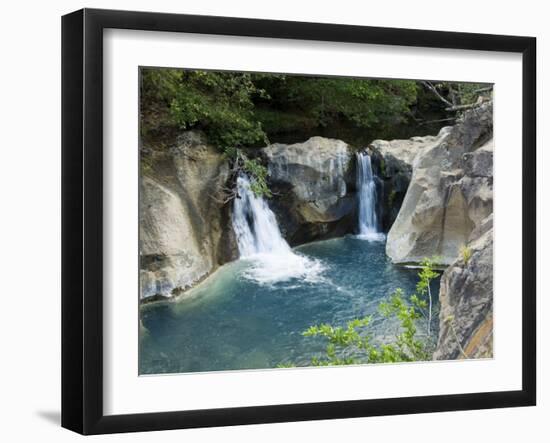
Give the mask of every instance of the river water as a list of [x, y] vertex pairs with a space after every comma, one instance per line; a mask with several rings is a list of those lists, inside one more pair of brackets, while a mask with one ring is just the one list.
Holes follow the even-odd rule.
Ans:
[[[393, 265], [386, 257], [384, 242], [370, 242], [354, 236], [347, 237], [312, 243], [293, 250], [295, 254], [309, 260], [317, 268], [308, 276], [294, 276], [274, 282], [264, 280], [254, 260], [241, 260], [227, 264], [179, 300], [149, 304], [141, 307], [141, 318], [146, 331], [140, 342], [140, 373], [149, 374], [263, 368], [272, 368], [283, 362], [307, 366], [312, 357], [322, 354], [325, 343], [322, 339], [302, 336], [302, 332], [313, 324], [324, 323], [340, 325], [353, 318], [375, 313], [381, 300], [400, 286], [408, 295], [415, 291], [416, 271]], [[378, 317], [372, 324], [373, 334], [381, 338], [393, 335], [396, 331], [395, 322]]]
[[[376, 212], [376, 190], [369, 155], [357, 153], [358, 235], [311, 243], [292, 250], [282, 236], [275, 216], [266, 200], [253, 194], [249, 177], [242, 175], [237, 179], [237, 198], [233, 201], [232, 223], [239, 249], [240, 259], [223, 266], [202, 283], [176, 300], [143, 305], [139, 310], [143, 328], [140, 340], [140, 374], [174, 373], [271, 368], [281, 365], [308, 366], [313, 358], [322, 356], [326, 343], [322, 338], [301, 335], [310, 326], [323, 323], [340, 326], [353, 319], [373, 314], [370, 332], [378, 343], [390, 340], [399, 332], [397, 320], [377, 315], [379, 303], [399, 287], [408, 295], [414, 293], [417, 280], [416, 271], [393, 265], [385, 253], [385, 236], [379, 230]], [[434, 295], [438, 294], [438, 288], [432, 287]]]

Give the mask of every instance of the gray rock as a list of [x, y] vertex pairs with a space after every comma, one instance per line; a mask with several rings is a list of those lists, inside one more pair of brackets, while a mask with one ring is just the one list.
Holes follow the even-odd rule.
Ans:
[[[493, 354], [493, 243], [492, 214], [476, 228], [466, 249], [443, 273], [440, 284], [440, 324], [438, 344], [433, 359], [491, 358]], [[472, 254], [468, 259], [467, 254]]]
[[276, 213], [281, 230], [286, 239], [293, 245], [331, 236], [342, 235], [353, 230], [354, 218], [356, 208], [355, 193], [355, 171], [352, 151], [344, 141], [319, 137], [313, 137], [305, 142], [291, 145], [275, 144], [264, 147], [262, 151], [268, 165], [270, 185], [275, 194], [270, 204]]
[[466, 113], [462, 121], [453, 127], [443, 128], [437, 137], [425, 144], [414, 158], [412, 165], [412, 177], [398, 215], [388, 234], [386, 249], [388, 255], [395, 263], [418, 262], [424, 258], [437, 256], [442, 264], [450, 264], [455, 260], [462, 245], [466, 244], [471, 233], [492, 211], [492, 103], [488, 102], [477, 108]]
[[480, 148], [472, 152], [466, 153], [463, 158], [465, 174], [472, 177], [493, 177], [493, 140], [491, 140]]
[[178, 137], [174, 145], [168, 149], [152, 147], [142, 151], [142, 177], [140, 187], [140, 274], [141, 298], [168, 297], [187, 289], [211, 273], [220, 265], [236, 257], [237, 253], [229, 218], [229, 208], [220, 203], [222, 189], [229, 177], [229, 167], [222, 155], [213, 147], [205, 143], [204, 137], [199, 132], [186, 132]]
[[140, 221], [140, 243], [141, 265], [140, 275], [141, 291], [141, 297], [145, 298], [157, 295], [170, 296], [175, 287], [185, 288], [199, 280], [210, 271], [213, 265], [212, 257], [202, 254], [200, 241], [195, 234], [187, 208], [177, 194], [149, 177], [143, 177], [141, 191], [142, 206]]
[[436, 136], [419, 136], [404, 140], [375, 140], [368, 146], [367, 150], [371, 156], [374, 172], [382, 181], [381, 191], [379, 195], [381, 200], [379, 211], [381, 215], [383, 230], [389, 230], [397, 217], [411, 180], [413, 163], [418, 154], [438, 140]]
[[414, 160], [418, 153], [422, 151], [427, 146], [431, 145], [438, 139], [437, 136], [427, 136], [423, 137], [413, 137], [407, 140], [393, 140], [389, 141], [381, 140], [375, 140], [370, 144], [368, 149], [379, 155], [383, 160], [383, 165], [379, 174], [385, 177], [390, 177], [398, 173], [406, 173], [410, 176], [412, 172], [412, 165]]

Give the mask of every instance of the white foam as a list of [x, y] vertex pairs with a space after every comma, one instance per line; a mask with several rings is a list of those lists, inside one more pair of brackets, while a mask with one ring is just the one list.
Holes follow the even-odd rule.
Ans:
[[315, 283], [323, 281], [321, 275], [325, 268], [321, 261], [294, 252], [282, 236], [275, 215], [265, 200], [252, 192], [249, 178], [241, 174], [237, 181], [238, 196], [234, 202], [232, 221], [237, 240], [241, 260], [247, 263], [247, 267], [241, 272], [241, 276], [262, 285], [272, 285], [278, 283], [299, 280], [306, 283]]
[[260, 253], [249, 256], [243, 259], [250, 265], [240, 275], [261, 285], [270, 285], [298, 280], [307, 283], [319, 283], [324, 281], [322, 274], [326, 268], [320, 260], [312, 259], [300, 254], [295, 253], [290, 250], [285, 253]]
[[365, 240], [371, 242], [381, 242], [385, 241], [386, 237], [385, 234], [379, 232], [371, 231], [367, 231], [367, 232], [356, 235], [356, 239], [357, 238], [361, 240]]

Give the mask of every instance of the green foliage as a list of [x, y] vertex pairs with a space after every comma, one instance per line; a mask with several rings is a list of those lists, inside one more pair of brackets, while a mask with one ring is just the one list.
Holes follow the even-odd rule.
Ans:
[[293, 368], [296, 366], [291, 363], [280, 363], [275, 367], [280, 368]]
[[465, 264], [469, 264], [468, 263], [472, 255], [472, 250], [469, 246], [465, 245], [462, 245], [460, 249], [460, 254]]
[[425, 297], [428, 293], [431, 281], [439, 275], [434, 269], [434, 263], [433, 259], [425, 258], [421, 263], [421, 269], [418, 274], [419, 280], [416, 287], [416, 294], [421, 297]]
[[425, 258], [421, 263], [421, 269], [418, 274], [419, 280], [416, 287], [416, 293], [411, 297], [411, 301], [420, 312], [424, 313], [425, 319], [426, 317], [428, 334], [431, 332], [432, 320], [432, 304], [433, 304], [430, 285], [432, 280], [436, 278], [438, 274], [434, 269], [436, 259], [431, 259]]
[[141, 88], [142, 94], [142, 117], [145, 130], [156, 123], [147, 113], [150, 107], [165, 108], [163, 118], [167, 124], [175, 126], [180, 129], [200, 128], [206, 130], [210, 142], [222, 148], [233, 146], [242, 146], [260, 142], [265, 143], [267, 140], [260, 123], [254, 117], [253, 96], [265, 96], [265, 91], [257, 88], [252, 80], [252, 74], [242, 73], [195, 71], [147, 68], [142, 70]]
[[258, 197], [265, 197], [270, 198], [272, 194], [267, 184], [267, 176], [268, 172], [267, 168], [263, 165], [256, 159], [252, 159], [252, 160], [245, 158], [244, 162], [243, 169], [251, 179], [250, 187], [253, 193]]
[[409, 107], [416, 99], [416, 86], [415, 81], [362, 79], [352, 78], [322, 77], [292, 76], [277, 75], [268, 77], [264, 76], [258, 82], [270, 95], [274, 108], [293, 108], [315, 120], [318, 126], [325, 126], [331, 124], [337, 119], [343, 117], [361, 127], [370, 127], [375, 124], [400, 123], [409, 111]]
[[170, 106], [170, 113], [175, 123], [182, 129], [188, 129], [198, 126], [205, 128], [208, 132], [209, 140], [213, 143], [221, 147], [249, 145], [259, 141], [265, 142], [266, 138], [259, 122], [254, 119], [254, 106], [252, 99], [254, 95], [264, 95], [264, 91], [256, 87], [252, 81], [251, 74], [241, 73], [194, 71], [182, 71], [182, 80], [173, 97]]
[[264, 197], [269, 198], [273, 196], [268, 186], [267, 181], [268, 169], [257, 159], [249, 159], [242, 150], [234, 147], [226, 147], [224, 151], [225, 156], [231, 160], [237, 175], [239, 171], [244, 172], [249, 177], [251, 190], [258, 197]]
[[[353, 354], [360, 350], [364, 352], [368, 353], [371, 347], [369, 335], [360, 334], [360, 331], [366, 328], [371, 321], [371, 317], [365, 317], [361, 319], [355, 319], [348, 322], [345, 328], [341, 327], [333, 327], [327, 324], [323, 324], [316, 326], [312, 326], [302, 334], [309, 337], [320, 336], [326, 338], [328, 342], [326, 349], [326, 357], [321, 359], [315, 358], [311, 361], [314, 366], [335, 365], [345, 365], [357, 363], [357, 361]], [[345, 349], [352, 355], [346, 356], [337, 356], [337, 350]]]
[[251, 73], [215, 72], [151, 68], [143, 68], [141, 72], [141, 125], [142, 135], [163, 127], [173, 127], [181, 130], [196, 128], [204, 130], [207, 134], [209, 141], [220, 148], [252, 146], [268, 143], [267, 132], [271, 133], [328, 127], [333, 125], [344, 124], [360, 128], [376, 128], [380, 130], [405, 121], [409, 116], [411, 107], [416, 100], [416, 85], [415, 81], [338, 78], [328, 78]]
[[452, 93], [456, 94], [457, 97], [460, 104], [465, 104], [472, 103], [476, 102], [480, 95], [480, 91], [485, 90], [488, 86], [487, 84], [473, 83], [451, 83], [447, 86], [451, 88]]
[[425, 305], [416, 293], [410, 297], [408, 304], [401, 289], [397, 289], [390, 297], [389, 301], [381, 303], [380, 310], [385, 317], [395, 316], [400, 321], [401, 329], [401, 333], [397, 335], [395, 344], [390, 346], [396, 347], [399, 352], [395, 354], [401, 357], [397, 361], [416, 361], [429, 359], [429, 354], [426, 350], [426, 343], [416, 337], [417, 332], [416, 321], [421, 317], [421, 313], [420, 309]]
[[329, 324], [313, 325], [302, 334], [307, 337], [320, 337], [326, 340], [327, 344], [323, 356], [313, 358], [311, 364], [315, 366], [323, 366], [344, 365], [366, 363], [381, 363], [430, 360], [431, 356], [432, 345], [430, 336], [419, 338], [417, 326], [418, 320], [425, 316], [425, 312], [428, 307], [428, 297], [430, 293], [430, 282], [439, 275], [433, 270], [435, 259], [425, 259], [418, 274], [419, 280], [416, 288], [416, 292], [407, 299], [402, 290], [398, 288], [390, 295], [388, 299], [380, 303], [378, 311], [380, 315], [387, 319], [396, 319], [399, 325], [399, 330], [392, 342], [384, 343], [377, 343], [373, 341], [372, 335], [369, 330], [373, 317], [369, 316], [348, 321], [345, 326], [335, 327]]

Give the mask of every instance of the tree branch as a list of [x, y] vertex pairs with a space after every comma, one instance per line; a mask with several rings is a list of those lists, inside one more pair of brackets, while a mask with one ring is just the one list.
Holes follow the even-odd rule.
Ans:
[[431, 91], [445, 104], [449, 107], [453, 107], [454, 105], [453, 103], [446, 99], [438, 92], [436, 87], [434, 85], [427, 81], [422, 81], [421, 83], [427, 88]]
[[444, 109], [446, 110], [444, 111], [452, 112], [464, 110], [466, 110], [479, 106], [480, 103], [478, 102], [474, 102], [476, 103], [471, 103], [469, 104], [452, 106]]
[[457, 117], [449, 117], [451, 118], [439, 119], [426, 121], [418, 120], [417, 121], [419, 125], [424, 125], [433, 123], [437, 123], [449, 121], [453, 121], [457, 119]]
[[493, 90], [493, 85], [490, 86], [478, 89], [472, 92], [475, 94], [478, 94], [491, 91]]

